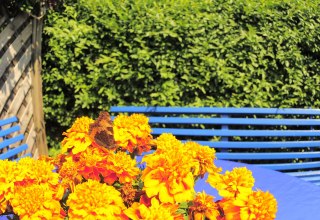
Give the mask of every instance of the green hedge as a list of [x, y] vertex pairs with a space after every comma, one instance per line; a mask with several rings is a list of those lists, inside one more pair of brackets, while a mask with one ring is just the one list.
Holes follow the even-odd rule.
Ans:
[[44, 95], [45, 112], [49, 137], [60, 137], [63, 129], [71, 124], [75, 117], [82, 115], [94, 116], [101, 110], [107, 110], [112, 105], [211, 106], [302, 107], [320, 107], [320, 8], [318, 1], [304, 0], [288, 0], [284, 1], [260, 0], [162, 0], [158, 1], [148, 0], [69, 0], [62, 12], [49, 12], [45, 25], [43, 69]]

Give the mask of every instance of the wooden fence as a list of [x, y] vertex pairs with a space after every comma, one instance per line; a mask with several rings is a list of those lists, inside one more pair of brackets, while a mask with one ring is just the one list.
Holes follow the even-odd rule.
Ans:
[[27, 143], [29, 148], [25, 153], [31, 153], [36, 158], [40, 155], [47, 155], [48, 151], [45, 134], [45, 129], [43, 111], [41, 72], [41, 36], [43, 21], [42, 19], [32, 17], [25, 13], [21, 13], [11, 18], [2, 10], [0, 17], [0, 119], [12, 116], [17, 116], [21, 127], [20, 133], [26, 135], [23, 143]]

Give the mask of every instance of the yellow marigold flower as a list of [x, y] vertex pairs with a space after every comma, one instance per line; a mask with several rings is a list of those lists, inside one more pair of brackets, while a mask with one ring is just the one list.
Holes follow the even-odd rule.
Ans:
[[113, 129], [114, 133], [114, 138], [118, 146], [132, 153], [136, 153], [140, 156], [142, 152], [148, 152], [151, 148], [151, 142], [152, 138], [151, 133], [151, 128], [148, 122], [148, 118], [141, 114], [132, 114], [131, 116], [121, 115], [117, 116], [114, 121], [114, 125]]
[[62, 198], [63, 194], [63, 193], [60, 188], [59, 181], [59, 174], [53, 172], [54, 168], [54, 166], [49, 162], [48, 162], [41, 160], [36, 160], [32, 158], [22, 158], [17, 164], [17, 169], [19, 173], [20, 174], [17, 174], [14, 181], [14, 185], [17, 186], [27, 186], [31, 184], [48, 184], [52, 190], [56, 192], [56, 197], [58, 198]]
[[221, 168], [217, 168], [214, 164], [214, 159], [216, 159], [215, 155], [215, 151], [214, 149], [209, 147], [210, 146], [203, 146], [195, 142], [188, 142], [184, 144], [184, 149], [185, 147], [186, 151], [195, 162], [196, 166], [194, 168], [193, 173], [195, 177], [199, 177], [203, 178], [206, 172], [212, 173], [217, 172], [221, 172]]
[[7, 207], [7, 202], [9, 198], [10, 198], [13, 191], [14, 185], [14, 181], [17, 175], [19, 174], [17, 169], [16, 168], [16, 163], [11, 161], [5, 160], [0, 160], [0, 168], [1, 166], [0, 173], [0, 214], [4, 212], [6, 212], [5, 211]]
[[176, 212], [178, 208], [178, 205], [160, 203], [155, 197], [151, 201], [151, 205], [152, 206], [148, 207], [143, 204], [138, 203], [134, 203], [131, 207], [124, 211], [124, 212], [130, 219], [135, 220], [161, 220], [159, 219], [168, 220], [183, 220], [184, 218], [182, 214], [177, 214]]
[[87, 219], [101, 219], [116, 220], [127, 219], [123, 212], [125, 210], [125, 206], [121, 197], [120, 192], [116, 190], [113, 186], [109, 186], [105, 184], [100, 183], [94, 180], [88, 180], [88, 182], [83, 183], [76, 186], [74, 192], [69, 195], [67, 202], [67, 206], [69, 206], [68, 215], [70, 220]]
[[234, 168], [231, 172], [227, 171], [223, 174], [213, 173], [209, 174], [208, 181], [210, 185], [218, 190], [219, 195], [225, 198], [234, 198], [238, 196], [236, 195], [243, 193], [247, 194], [251, 193], [252, 189], [254, 185], [254, 179], [252, 175], [252, 172], [245, 167], [242, 167], [238, 168]]
[[38, 184], [34, 184], [27, 186], [19, 186], [15, 188], [14, 196], [10, 201], [12, 207], [15, 214], [19, 215], [21, 220], [40, 219], [65, 219], [60, 215], [61, 207], [58, 199], [54, 197], [55, 192], [53, 192], [48, 184], [44, 184], [36, 185]]
[[140, 172], [140, 170], [137, 166], [136, 160], [132, 159], [126, 152], [120, 152], [114, 153], [113, 152], [109, 154], [107, 158], [106, 171], [101, 175], [104, 177], [104, 181], [109, 184], [113, 184], [117, 179], [120, 183], [130, 183], [134, 180], [135, 180], [137, 176]]
[[252, 220], [272, 220], [276, 218], [277, 206], [277, 201], [271, 193], [258, 190], [259, 191], [254, 191], [250, 194], [241, 194], [235, 199], [221, 201], [221, 206], [223, 210], [226, 220], [236, 220], [234, 219], [245, 220], [249, 219]]
[[177, 139], [176, 138], [175, 136], [170, 133], [163, 133], [157, 138], [155, 142], [157, 147], [157, 149], [155, 153], [157, 153], [157, 154], [166, 152], [171, 151], [181, 150], [183, 149], [183, 145], [181, 141]]
[[196, 197], [193, 201], [193, 203], [189, 208], [189, 215], [191, 218], [191, 220], [200, 220], [204, 219], [215, 220], [220, 216], [220, 213], [218, 209], [218, 205], [214, 202], [214, 197], [206, 194], [205, 192], [201, 192], [203, 193], [198, 193]]
[[62, 147], [62, 153], [66, 153], [70, 148], [72, 152], [74, 154], [81, 152], [82, 152], [86, 149], [91, 145], [92, 141], [88, 133], [89, 131], [90, 124], [94, 122], [94, 120], [88, 117], [83, 117], [77, 118], [72, 127], [62, 134], [66, 136], [61, 143]]
[[142, 174], [142, 179], [144, 182], [144, 189], [148, 197], [159, 196], [159, 200], [164, 203], [172, 203], [188, 201], [192, 200], [194, 195], [194, 179], [193, 175], [191, 171], [191, 167], [193, 167], [192, 160], [190, 164], [189, 157], [186, 157], [179, 152], [170, 152], [170, 154], [154, 154], [148, 155], [143, 158], [143, 162], [148, 163]]
[[109, 152], [108, 150], [102, 147], [97, 146], [92, 148], [88, 148], [84, 151], [79, 154], [75, 160], [77, 161], [78, 171], [85, 179], [91, 179], [95, 180], [100, 181], [100, 176], [101, 176], [105, 175], [103, 174], [108, 171], [108, 168], [106, 167], [107, 159]]

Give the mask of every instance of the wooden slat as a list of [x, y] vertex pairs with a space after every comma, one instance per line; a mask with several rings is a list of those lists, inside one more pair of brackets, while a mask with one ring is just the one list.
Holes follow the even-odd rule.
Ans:
[[224, 130], [202, 129], [186, 129], [164, 128], [152, 128], [152, 134], [159, 135], [165, 133], [171, 133], [177, 136], [225, 136], [229, 137], [233, 136], [246, 137], [264, 137], [266, 136], [273, 137], [320, 137], [320, 130]]
[[33, 107], [32, 106], [32, 102], [30, 101], [27, 106], [21, 117], [19, 119], [21, 126], [21, 133], [26, 133], [26, 130], [29, 124], [32, 119], [33, 115], [32, 114]]
[[31, 152], [34, 147], [34, 146], [36, 139], [36, 135], [35, 128], [34, 124], [33, 124], [30, 129], [28, 134], [27, 134], [25, 138], [26, 138], [26, 143], [28, 146], [28, 151], [27, 149], [26, 153], [31, 153]]
[[261, 114], [268, 115], [320, 115], [320, 109], [309, 109], [287, 108], [236, 108], [230, 107], [226, 108], [210, 107], [152, 107], [148, 106], [146, 107], [124, 106], [112, 106], [109, 112], [117, 113], [121, 113], [125, 112], [130, 113], [146, 113], [169, 114], [240, 114], [257, 115]]
[[30, 77], [31, 79], [30, 74], [28, 74], [23, 81], [19, 82], [21, 83], [17, 85], [19, 88], [14, 98], [14, 99], [8, 109], [7, 114], [8, 116], [13, 115], [17, 115], [18, 111], [22, 104], [25, 99], [26, 96], [31, 87], [30, 82], [29, 84]]
[[30, 37], [32, 33], [32, 23], [30, 22], [23, 30], [21, 33], [8, 48], [1, 58], [0, 67], [0, 78], [1, 78], [7, 68], [11, 63], [15, 57], [25, 44], [26, 42]]
[[0, 19], [0, 28], [8, 18], [7, 16], [2, 16]]
[[11, 38], [16, 32], [23, 24], [28, 19], [28, 15], [24, 13], [20, 13], [13, 21], [9, 23], [5, 29], [0, 33], [0, 50], [6, 45]]
[[193, 118], [171, 117], [148, 117], [150, 124], [154, 123], [169, 124], [201, 124], [224, 125], [268, 125], [272, 126], [277, 125], [282, 125], [303, 126], [320, 126], [320, 119], [273, 119], [251, 118]]
[[[16, 84], [20, 78], [25, 69], [31, 60], [31, 46], [29, 46], [25, 53], [23, 55], [20, 59], [16, 66], [15, 66], [1, 89], [0, 98], [0, 103], [6, 103], [7, 99], [9, 98], [10, 94], [16, 85]], [[0, 105], [0, 112], [1, 112], [4, 106], [5, 105]]]

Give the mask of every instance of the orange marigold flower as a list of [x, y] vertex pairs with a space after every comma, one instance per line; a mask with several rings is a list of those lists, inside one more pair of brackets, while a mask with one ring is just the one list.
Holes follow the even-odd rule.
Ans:
[[15, 188], [14, 196], [10, 201], [12, 207], [15, 214], [19, 215], [19, 219], [23, 220], [36, 219], [65, 219], [60, 215], [61, 207], [59, 201], [54, 195], [55, 193], [48, 184], [34, 184], [27, 186], [19, 186]]
[[218, 209], [218, 205], [214, 202], [214, 197], [206, 194], [205, 192], [201, 192], [203, 193], [198, 193], [194, 200], [193, 199], [193, 203], [189, 208], [189, 215], [191, 218], [191, 220], [200, 220], [204, 219], [215, 220], [220, 216], [220, 213]]
[[72, 158], [76, 161], [78, 169], [79, 174], [80, 174], [86, 179], [91, 179], [95, 180], [100, 181], [102, 176], [108, 171], [108, 168], [106, 167], [107, 159], [109, 152], [108, 150], [102, 147], [96, 146], [97, 147], [88, 148], [76, 157]]
[[162, 219], [169, 220], [183, 220], [184, 218], [182, 214], [177, 214], [178, 205], [170, 204], [165, 204], [161, 203], [155, 198], [154, 197], [151, 201], [151, 205], [152, 206], [148, 207], [143, 204], [138, 203], [134, 203], [131, 207], [124, 211], [124, 212], [130, 219], [135, 220], [158, 220]]
[[172, 203], [188, 201], [192, 200], [194, 195], [194, 178], [190, 168], [194, 165], [190, 162], [189, 157], [186, 157], [177, 151], [178, 152], [170, 152], [170, 154], [154, 154], [148, 155], [143, 158], [143, 162], [147, 163], [146, 167], [143, 171], [142, 175], [142, 179], [144, 182], [144, 189], [148, 197], [159, 196], [159, 200], [164, 203]]
[[114, 125], [113, 129], [114, 133], [114, 138], [118, 146], [131, 153], [135, 153], [140, 155], [144, 152], [150, 151], [151, 147], [151, 142], [152, 138], [151, 133], [151, 128], [148, 122], [148, 118], [141, 114], [132, 114], [131, 116], [121, 115], [117, 116], [114, 120]]
[[242, 167], [238, 168], [234, 168], [231, 172], [226, 170], [225, 174], [211, 173], [210, 173], [207, 181], [208, 181], [210, 185], [218, 190], [219, 195], [225, 198], [234, 198], [238, 196], [236, 195], [243, 193], [247, 194], [251, 193], [252, 189], [254, 185], [254, 179], [252, 175], [252, 172], [245, 167]]
[[83, 183], [76, 186], [74, 192], [70, 194], [67, 201], [67, 205], [69, 206], [68, 215], [70, 220], [85, 219], [101, 219], [116, 220], [127, 219], [123, 212], [125, 210], [125, 206], [121, 197], [120, 192], [116, 190], [113, 186], [106, 185], [94, 180], [88, 180], [88, 182]]
[[17, 169], [19, 173], [15, 178], [14, 182], [15, 186], [27, 186], [31, 184], [48, 184], [53, 191], [59, 192], [60, 193], [55, 196], [59, 197], [62, 197], [60, 189], [59, 180], [59, 175], [58, 173], [54, 173], [53, 171], [55, 167], [49, 162], [47, 162], [43, 160], [34, 160], [36, 159], [26, 157], [19, 160], [17, 164]]
[[104, 181], [109, 184], [113, 184], [117, 179], [120, 183], [130, 183], [134, 180], [135, 180], [137, 176], [140, 172], [140, 170], [137, 166], [136, 160], [132, 159], [126, 152], [120, 152], [122, 151], [115, 153], [113, 153], [113, 152], [108, 155], [106, 167], [106, 172], [103, 173]]
[[213, 173], [221, 172], [221, 168], [217, 168], [214, 164], [214, 159], [216, 159], [215, 155], [215, 151], [214, 149], [209, 147], [210, 146], [203, 146], [195, 142], [188, 142], [184, 144], [184, 149], [185, 147], [186, 151], [195, 162], [196, 167], [195, 165], [193, 172], [194, 176], [203, 178], [206, 172]]
[[253, 220], [271, 220], [275, 219], [277, 210], [277, 201], [271, 193], [258, 190], [259, 191], [254, 191], [250, 194], [239, 194], [237, 198], [228, 200], [223, 200], [219, 203], [223, 209], [224, 214], [226, 220], [244, 220], [248, 219]]
[[76, 154], [85, 150], [91, 145], [92, 141], [88, 133], [90, 124], [94, 122], [94, 120], [88, 117], [83, 117], [77, 118], [72, 127], [62, 134], [66, 136], [61, 143], [62, 147], [62, 153], [66, 153], [70, 148], [72, 152], [71, 153]]

